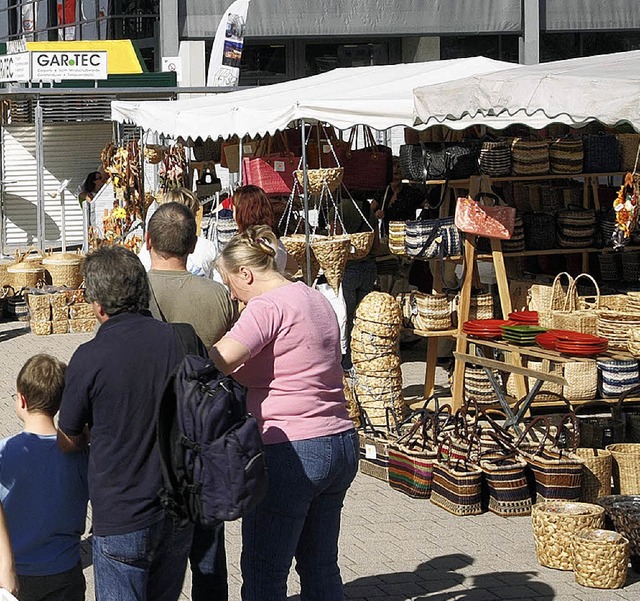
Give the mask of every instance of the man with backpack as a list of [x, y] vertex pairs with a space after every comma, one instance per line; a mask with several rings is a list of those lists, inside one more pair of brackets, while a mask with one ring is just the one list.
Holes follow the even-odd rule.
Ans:
[[101, 601], [119, 601], [126, 599], [157, 601], [176, 601], [180, 595], [193, 533], [193, 525], [175, 519], [162, 505], [158, 493], [162, 486], [160, 455], [154, 426], [166, 380], [183, 358], [184, 352], [177, 332], [169, 325], [155, 320], [146, 310], [149, 304], [149, 288], [146, 272], [136, 255], [122, 246], [101, 247], [87, 255], [83, 269], [87, 297], [100, 324], [95, 338], [79, 347], [72, 357], [65, 374], [65, 385], [59, 417], [58, 442], [63, 451], [76, 451], [86, 447], [90, 436], [89, 486], [93, 523], [93, 560], [96, 600]]
[[[187, 272], [187, 259], [196, 243], [196, 219], [188, 207], [175, 201], [160, 206], [150, 219], [146, 235], [146, 245], [151, 255], [151, 269], [148, 274], [151, 290], [151, 313], [158, 319], [173, 323], [189, 323], [208, 349], [228, 331], [235, 319], [235, 308], [225, 287], [217, 282]], [[221, 521], [209, 528], [196, 523], [193, 541], [189, 557], [192, 574], [192, 601], [226, 601], [228, 597], [227, 568], [224, 541], [224, 523]]]

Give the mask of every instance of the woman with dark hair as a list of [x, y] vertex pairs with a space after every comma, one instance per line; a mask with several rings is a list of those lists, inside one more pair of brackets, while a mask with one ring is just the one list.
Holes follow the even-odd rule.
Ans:
[[106, 182], [109, 177], [100, 171], [89, 172], [79, 190], [78, 196], [80, 204], [86, 200], [91, 201], [100, 189]]
[[276, 263], [280, 271], [288, 273], [294, 273], [299, 269], [296, 261], [288, 255], [284, 245], [279, 241], [280, 235], [275, 212], [271, 201], [262, 188], [252, 185], [245, 185], [235, 190], [233, 197], [233, 215], [240, 233], [253, 226], [266, 225], [270, 227], [278, 239], [278, 245], [276, 257]]

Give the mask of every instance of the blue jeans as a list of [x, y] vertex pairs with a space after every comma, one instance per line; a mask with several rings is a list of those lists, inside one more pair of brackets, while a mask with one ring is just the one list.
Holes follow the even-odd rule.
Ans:
[[193, 539], [189, 558], [192, 575], [192, 582], [191, 597], [192, 601], [228, 601], [228, 582], [224, 530], [224, 522], [220, 522], [216, 526], [209, 528], [195, 524]]
[[300, 577], [302, 601], [340, 601], [344, 598], [342, 582], [338, 565], [338, 544], [342, 506], [347, 491], [357, 472], [359, 445], [355, 429], [334, 435], [265, 446], [269, 478], [269, 488], [265, 498], [256, 509], [243, 517], [241, 566], [243, 579], [242, 601], [285, 601], [287, 597], [286, 584], [293, 558], [296, 557], [296, 569]]
[[192, 540], [193, 525], [180, 526], [170, 515], [143, 529], [121, 535], [93, 536], [93, 560], [96, 601], [177, 601], [182, 589], [188, 555]]
[[349, 262], [346, 267], [342, 283], [342, 288], [345, 301], [347, 317], [347, 352], [343, 359], [343, 369], [347, 370], [352, 367], [350, 352], [351, 333], [356, 309], [359, 304], [365, 296], [374, 290], [377, 274], [377, 269], [375, 260], [371, 259], [364, 259], [362, 260]]

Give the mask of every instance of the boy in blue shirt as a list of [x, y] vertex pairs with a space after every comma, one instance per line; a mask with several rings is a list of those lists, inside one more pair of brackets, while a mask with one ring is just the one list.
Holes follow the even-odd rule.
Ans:
[[39, 354], [30, 358], [19, 372], [14, 396], [16, 413], [24, 423], [24, 431], [0, 441], [0, 500], [3, 505], [14, 554], [20, 601], [83, 601], [86, 587], [80, 560], [80, 539], [85, 529], [88, 495], [87, 471], [88, 467], [88, 451], [70, 454], [61, 453], [57, 444], [57, 432], [53, 419], [60, 407], [66, 365], [49, 355]]

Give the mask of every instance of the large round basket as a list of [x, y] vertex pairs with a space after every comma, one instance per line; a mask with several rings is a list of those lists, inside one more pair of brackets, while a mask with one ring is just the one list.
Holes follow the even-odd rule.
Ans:
[[399, 327], [402, 322], [402, 310], [397, 300], [392, 296], [386, 293], [374, 291], [366, 295], [363, 300], [359, 303], [355, 314], [357, 318], [371, 322], [377, 322], [391, 326]]
[[573, 536], [573, 547], [574, 569], [576, 581], [580, 585], [594, 588], [607, 589], [621, 588], [626, 583], [630, 550], [630, 542], [619, 533], [595, 528], [578, 532]]
[[585, 503], [561, 502], [543, 502], [532, 506], [532, 524], [538, 562], [544, 566], [564, 570], [573, 570], [572, 543], [572, 538], [575, 533], [585, 529], [604, 528], [604, 510], [601, 506]]
[[19, 290], [23, 288], [35, 288], [44, 277], [45, 271], [41, 264], [32, 262], [21, 262], [10, 265], [6, 270], [11, 280], [9, 283], [15, 290]]
[[630, 546], [631, 563], [636, 571], [640, 571], [640, 496], [636, 495], [610, 495], [598, 499], [597, 503], [604, 508], [607, 515], [610, 519], [616, 531], [629, 540]]
[[15, 263], [27, 263], [33, 265], [41, 265], [42, 261], [44, 257], [40, 250], [36, 247], [31, 246], [25, 252], [21, 252], [18, 250], [16, 250], [15, 255]]
[[84, 258], [82, 255], [70, 253], [53, 253], [45, 258], [42, 262], [43, 267], [48, 271], [51, 277], [52, 284], [55, 286], [64, 286], [76, 289], [80, 287], [83, 281], [82, 272], [82, 265]]

